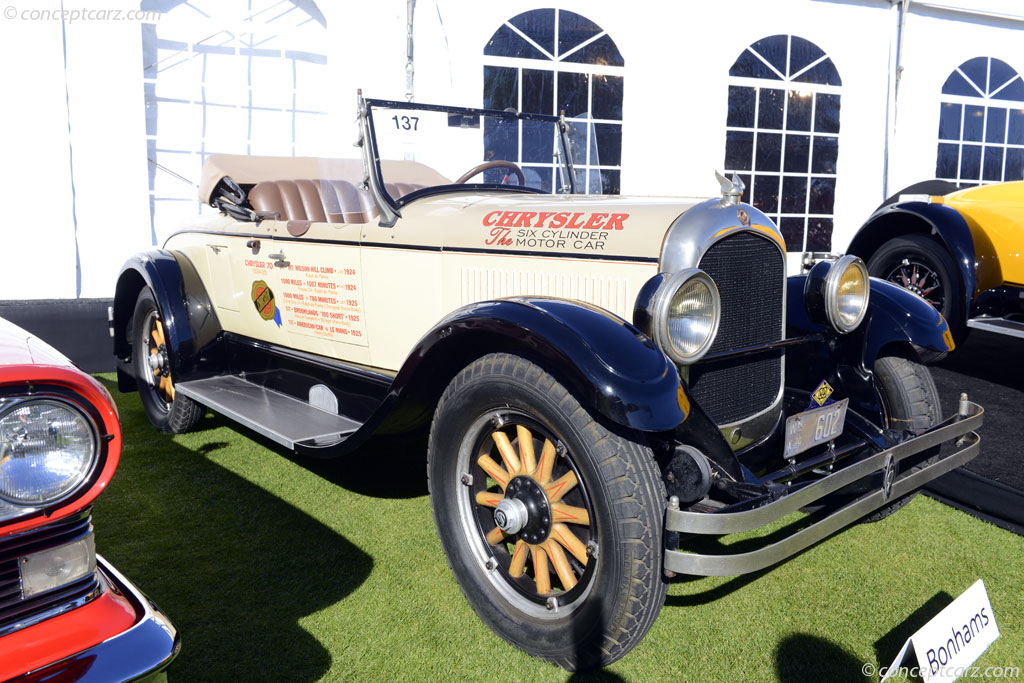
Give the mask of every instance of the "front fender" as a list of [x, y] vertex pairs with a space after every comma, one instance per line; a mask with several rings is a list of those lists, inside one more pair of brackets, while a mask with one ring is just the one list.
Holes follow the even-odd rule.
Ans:
[[870, 279], [869, 323], [863, 357], [865, 367], [871, 368], [883, 347], [890, 343], [907, 341], [915, 345], [939, 352], [953, 351], [955, 345], [948, 326], [942, 315], [921, 297], [893, 283], [876, 278]]
[[844, 351], [845, 358], [856, 358], [865, 369], [871, 370], [882, 348], [893, 343], [908, 343], [940, 352], [952, 351], [954, 345], [951, 333], [943, 317], [921, 297], [893, 283], [877, 278], [870, 278], [870, 297], [867, 314], [861, 326], [848, 335], [839, 335], [829, 327], [809, 320], [804, 299], [806, 275], [788, 277], [787, 324], [790, 336], [819, 333], [835, 339], [834, 345]]
[[971, 301], [976, 287], [975, 256], [975, 244], [969, 227], [963, 216], [953, 208], [944, 205], [919, 202], [904, 202], [883, 207], [874, 213], [851, 240], [848, 253], [860, 256], [866, 260], [887, 239], [907, 232], [906, 227], [908, 218], [926, 225], [929, 233], [938, 236], [949, 252], [957, 266], [963, 285], [963, 308], [965, 315], [969, 314]]
[[394, 425], [418, 422], [431, 412], [441, 392], [455, 374], [478, 357], [495, 352], [517, 353], [539, 364], [560, 381], [586, 407], [627, 428], [650, 432], [671, 431], [686, 419], [691, 407], [674, 365], [654, 343], [633, 326], [602, 309], [583, 303], [551, 298], [533, 297], [489, 301], [468, 305], [447, 316], [422, 338], [395, 378], [387, 402], [395, 405], [385, 422]]
[[119, 384], [122, 390], [134, 389], [134, 383], [123, 364], [131, 358], [131, 345], [129, 324], [139, 293], [143, 287], [148, 287], [153, 293], [158, 306], [167, 340], [172, 372], [179, 378], [195, 370], [199, 350], [214, 339], [221, 329], [207, 294], [193, 265], [183, 254], [160, 249], [135, 254], [123, 266], [116, 285], [114, 304], [114, 352], [119, 361]]

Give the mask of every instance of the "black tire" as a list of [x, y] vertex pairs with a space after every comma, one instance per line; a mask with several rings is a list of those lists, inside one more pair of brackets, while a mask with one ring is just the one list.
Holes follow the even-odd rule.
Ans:
[[[204, 415], [206, 409], [190, 399], [174, 392], [167, 347], [160, 338], [164, 335], [160, 313], [151, 290], [143, 288], [138, 297], [133, 314], [131, 336], [133, 355], [132, 362], [141, 399], [148, 418], [155, 428], [174, 434], [188, 432], [195, 428]], [[152, 335], [155, 329], [159, 336]]]
[[[640, 442], [606, 430], [552, 376], [526, 359], [506, 354], [490, 354], [470, 364], [451, 381], [438, 404], [430, 432], [428, 471], [432, 507], [441, 543], [456, 579], [475, 612], [494, 632], [514, 646], [571, 671], [605, 666], [621, 658], [645, 636], [661, 609], [667, 588], [661, 569], [664, 488], [651, 450]], [[513, 498], [523, 501], [525, 528], [505, 535], [496, 527], [497, 506]], [[539, 546], [542, 567], [556, 569], [547, 586], [537, 568]], [[498, 440], [506, 438], [514, 460], [502, 459]], [[500, 471], [485, 463], [496, 479], [481, 468], [482, 455], [499, 464]], [[581, 508], [587, 515], [587, 523], [571, 523], [566, 518], [582, 519]], [[561, 554], [565, 562], [548, 562], [548, 555]], [[496, 532], [500, 539], [493, 545], [486, 538]], [[559, 571], [559, 564], [570, 573], [568, 582]], [[575, 476], [578, 484], [556, 485]], [[552, 514], [547, 528], [544, 523], [549, 507]], [[522, 574], [512, 568], [518, 558]], [[564, 528], [555, 527], [561, 515]], [[542, 474], [548, 461], [550, 474]]]
[[[876, 360], [874, 368], [875, 377], [881, 400], [886, 427], [895, 430], [923, 431], [941, 421], [941, 409], [938, 393], [929, 369], [920, 363], [897, 356], [886, 356]], [[902, 497], [866, 516], [863, 521], [874, 522], [886, 518], [904, 506], [915, 496], [916, 492]], [[933, 462], [938, 455], [938, 446], [914, 458], [901, 462], [901, 472], [918, 465]]]
[[[868, 267], [870, 275], [895, 283], [920, 295], [943, 315], [956, 342], [960, 343], [965, 337], [966, 326], [963, 319], [962, 288], [958, 271], [952, 257], [942, 245], [924, 235], [918, 234], [909, 234], [888, 240], [869, 258]], [[918, 352], [924, 362], [931, 363], [941, 360], [948, 354], [918, 347]]]

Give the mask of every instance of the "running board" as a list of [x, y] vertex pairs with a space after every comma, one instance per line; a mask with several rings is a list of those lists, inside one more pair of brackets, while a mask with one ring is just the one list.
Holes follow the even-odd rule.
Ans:
[[285, 447], [295, 449], [296, 445], [305, 443], [325, 445], [341, 441], [360, 427], [361, 423], [346, 417], [325, 411], [306, 402], [247, 381], [237, 376], [227, 375], [175, 384], [175, 391], [234, 420]]
[[996, 333], [1009, 335], [1020, 338], [1024, 338], [1024, 323], [1019, 322], [1002, 318], [994, 318], [982, 317], [967, 320], [967, 326], [971, 328], [984, 330]]

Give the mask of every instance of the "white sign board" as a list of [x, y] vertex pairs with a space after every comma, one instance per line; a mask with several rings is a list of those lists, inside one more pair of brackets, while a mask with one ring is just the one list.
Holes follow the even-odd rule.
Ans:
[[905, 644], [882, 680], [898, 672], [908, 648], [912, 645], [918, 662], [920, 675], [925, 683], [953, 681], [965, 674], [973, 663], [1000, 635], [983, 581], [979, 579], [975, 583], [913, 635]]

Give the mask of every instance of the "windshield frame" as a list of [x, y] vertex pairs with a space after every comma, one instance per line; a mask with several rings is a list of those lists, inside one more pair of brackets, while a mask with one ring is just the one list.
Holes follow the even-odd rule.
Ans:
[[516, 120], [554, 123], [558, 131], [558, 150], [555, 155], [557, 160], [562, 194], [576, 194], [576, 179], [568, 136], [568, 127], [563, 116], [558, 116], [400, 101], [363, 98], [360, 91], [359, 98], [359, 111], [361, 138], [357, 144], [363, 148], [363, 161], [366, 185], [378, 206], [379, 215], [382, 226], [391, 227], [401, 215], [402, 207], [424, 196], [447, 193], [471, 191], [493, 191], [523, 194], [550, 194], [539, 189], [525, 186], [489, 183], [466, 183], [431, 186], [414, 191], [398, 199], [393, 198], [387, 191], [382, 171], [372, 113], [373, 109], [394, 109], [427, 111], [474, 116], [483, 116]]

